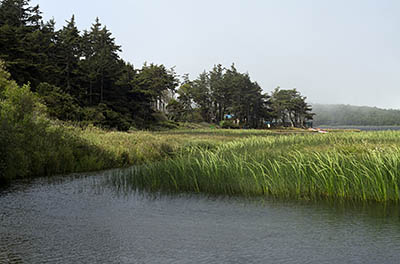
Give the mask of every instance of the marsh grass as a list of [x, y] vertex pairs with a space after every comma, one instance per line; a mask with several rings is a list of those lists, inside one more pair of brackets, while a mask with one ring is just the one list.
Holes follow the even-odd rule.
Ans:
[[315, 200], [320, 199], [335, 199], [369, 201], [399, 201], [400, 155], [400, 132], [387, 131], [385, 132], [341, 133], [319, 135], [314, 134], [270, 136], [264, 137], [255, 136], [230, 141], [210, 149], [195, 147], [174, 158], [133, 168], [128, 172], [115, 177], [123, 178], [120, 183], [130, 186], [134, 189], [150, 191], [203, 193], [222, 195], [265, 196]]
[[113, 168], [120, 168], [163, 160], [181, 155], [195, 147], [206, 149], [211, 149], [226, 142], [239, 138], [251, 136], [251, 132], [227, 136], [223, 133], [212, 130], [199, 130], [202, 134], [200, 135], [192, 130], [187, 130], [160, 132], [136, 131], [128, 133], [128, 132], [107, 131], [91, 126], [83, 129], [58, 122], [52, 123], [44, 119], [43, 123], [35, 122], [13, 128], [0, 128], [0, 182], [9, 182], [16, 179], [63, 174], [103, 170]]
[[92, 171], [133, 166], [127, 171], [121, 171], [112, 177], [112, 183], [120, 188], [126, 188], [143, 191], [176, 193], [180, 192], [219, 195], [260, 196], [302, 199], [307, 200], [332, 199], [372, 201], [399, 201], [400, 149], [400, 132], [393, 131], [352, 133], [348, 132], [341, 132], [325, 134], [307, 133], [300, 130], [271, 131], [259, 130], [228, 130], [212, 129], [178, 130], [159, 132], [136, 131], [131, 133], [106, 131], [93, 127], [83, 129], [62, 125], [52, 125], [46, 127], [40, 135], [33, 130], [30, 140], [15, 144], [13, 155], [6, 167], [7, 176], [0, 175], [0, 180]]

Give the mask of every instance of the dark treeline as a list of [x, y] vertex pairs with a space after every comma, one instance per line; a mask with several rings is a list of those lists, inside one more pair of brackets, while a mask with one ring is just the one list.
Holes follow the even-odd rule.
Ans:
[[374, 107], [361, 106], [341, 105], [327, 105], [315, 104], [313, 106], [313, 110], [316, 114], [315, 121], [314, 120], [315, 125], [343, 125], [374, 126], [381, 126], [400, 125], [400, 110], [392, 110], [382, 109]]
[[253, 82], [248, 74], [238, 72], [233, 63], [230, 68], [225, 68], [220, 65], [216, 65], [208, 72], [204, 72], [196, 79], [190, 82], [189, 77], [185, 75], [183, 83], [177, 91], [177, 98], [172, 100], [167, 107], [170, 116], [173, 120], [180, 121], [196, 121], [203, 120], [207, 122], [219, 123], [225, 126], [259, 128], [265, 126], [266, 122], [278, 125], [286, 125], [300, 127], [305, 126], [306, 121], [312, 119], [311, 107], [305, 102], [305, 98], [295, 89], [284, 90], [278, 87], [270, 95], [263, 93], [262, 89], [257, 82]]
[[256, 82], [252, 82], [248, 74], [239, 73], [233, 65], [228, 69], [223, 68], [222, 65], [215, 65], [211, 71], [202, 73], [197, 79], [190, 81], [187, 76], [184, 79], [183, 83], [177, 91], [177, 99], [171, 101], [168, 107], [169, 114], [175, 121], [190, 121], [203, 120], [207, 122], [219, 123], [224, 120], [228, 116], [242, 124], [252, 127], [260, 127], [264, 119], [270, 118], [271, 112], [268, 106], [268, 96], [262, 93], [262, 89]]
[[238, 126], [258, 128], [268, 121], [278, 125], [304, 126], [307, 119], [312, 119], [311, 109], [303, 97], [295, 90], [276, 89], [270, 96], [261, 92], [262, 88], [250, 79], [248, 74], [239, 73], [233, 65], [227, 69], [217, 64], [211, 71], [200, 74], [197, 79], [191, 80], [185, 75], [181, 86], [174, 69], [167, 69], [164, 65], [144, 64], [139, 70], [119, 57], [120, 48], [109, 30], [97, 18], [91, 28], [82, 32], [77, 28], [74, 16], [60, 29], [56, 31], [54, 19], [44, 23], [38, 6], [29, 6], [29, 0], [1, 0], [0, 5], [0, 58], [5, 64], [13, 79], [20, 85], [29, 83], [32, 91], [36, 93], [46, 106], [50, 117], [66, 121], [72, 121], [81, 124], [93, 124], [108, 128], [127, 130], [131, 128], [150, 128], [158, 125], [173, 126], [173, 122], [166, 120], [181, 121], [201, 121], [218, 123], [228, 121]]
[[89, 30], [80, 32], [76, 25], [74, 15], [61, 30], [55, 30], [55, 21], [43, 22], [39, 6], [31, 7], [28, 0], [2, 0], [0, 4], [0, 58], [6, 62], [6, 66], [12, 77], [19, 85], [30, 83], [31, 89], [38, 93], [48, 107], [50, 116], [58, 119], [92, 123], [106, 127], [111, 127], [125, 130], [131, 127], [145, 127], [155, 121], [153, 115], [153, 105], [163, 93], [174, 90], [179, 83], [173, 70], [162, 65], [146, 64], [140, 69], [136, 69], [130, 64], [121, 59], [118, 54], [122, 49], [115, 41], [110, 31], [97, 19]]

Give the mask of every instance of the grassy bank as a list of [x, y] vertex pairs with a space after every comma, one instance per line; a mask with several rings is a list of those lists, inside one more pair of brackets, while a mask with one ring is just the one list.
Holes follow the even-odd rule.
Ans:
[[160, 132], [135, 131], [131, 133], [107, 131], [94, 127], [90, 127], [83, 129], [63, 124], [53, 123], [45, 118], [28, 120], [25, 116], [23, 125], [18, 122], [3, 124], [0, 128], [1, 153], [0, 160], [0, 181], [10, 181], [15, 179], [28, 178], [75, 172], [83, 172], [125, 167], [133, 165], [137, 165], [159, 161], [177, 156], [183, 156], [194, 148], [213, 149], [226, 142], [255, 135], [266, 136], [279, 132], [273, 132], [250, 130], [246, 131], [209, 129], [187, 130], [175, 130]]
[[[255, 136], [226, 142], [212, 149], [194, 148], [176, 158], [132, 168], [128, 174], [114, 176], [114, 183], [135, 189], [153, 191], [182, 192], [193, 192], [228, 195], [263, 195], [303, 199], [338, 199], [372, 201], [399, 201], [400, 167], [400, 132], [384, 132], [350, 133], [287, 135], [260, 137]], [[237, 133], [230, 130], [228, 133]]]
[[46, 108], [38, 95], [30, 90], [29, 85], [19, 86], [10, 79], [10, 74], [4, 70], [0, 61], [0, 182], [7, 182], [16, 179], [67, 173], [92, 171], [136, 165], [129, 173], [114, 177], [114, 183], [128, 188], [155, 191], [182, 192], [193, 192], [229, 195], [263, 195], [307, 199], [331, 198], [338, 199], [384, 201], [399, 201], [400, 147], [400, 132], [344, 132], [336, 130], [332, 131], [338, 133], [320, 134], [298, 129], [252, 130], [195, 129], [158, 132], [135, 131], [131, 133], [106, 131], [93, 127], [83, 129], [49, 120]]
[[271, 132], [259, 131], [234, 131], [211, 129], [182, 130], [161, 132], [151, 132], [138, 131], [130, 133], [105, 131], [94, 127], [82, 129], [48, 119], [47, 109], [38, 95], [30, 90], [29, 85], [19, 86], [10, 79], [10, 74], [4, 70], [0, 61], [0, 182], [7, 182], [17, 179], [75, 172], [81, 172], [123, 167], [158, 161], [186, 152], [194, 147], [206, 149], [211, 149], [225, 142], [239, 138], [257, 135], [269, 135]]
[[12, 80], [0, 60], [0, 183], [7, 182], [17, 179], [77, 172], [92, 171], [141, 164], [145, 162], [158, 161], [163, 159], [192, 146], [203, 145], [207, 148], [214, 144], [218, 144], [222, 140], [198, 139], [196, 135], [182, 138], [180, 134], [174, 135], [141, 132], [127, 133], [106, 131], [92, 127], [82, 129], [54, 121], [49, 119], [47, 109], [38, 94], [31, 91], [29, 85], [18, 86], [16, 82]]
[[262, 130], [232, 130], [210, 129], [179, 130], [160, 132], [150, 132], [138, 131], [130, 133], [106, 131], [92, 127], [82, 129], [48, 120], [46, 113], [46, 108], [27, 85], [20, 87], [9, 79], [9, 74], [0, 67], [0, 182], [22, 178], [98, 170], [136, 165], [122, 180], [117, 177], [115, 182], [131, 188], [155, 191], [196, 192], [230, 195], [263, 195], [309, 199], [326, 198], [383, 201], [399, 201], [400, 145], [400, 132], [341, 132], [325, 134], [311, 133], [300, 129]]
[[0, 179], [7, 180], [76, 172], [82, 172], [138, 165], [112, 178], [114, 184], [126, 188], [151, 191], [207, 193], [221, 195], [240, 195], [249, 196], [260, 195], [301, 199], [338, 199], [372, 201], [399, 201], [400, 167], [400, 132], [391, 131], [379, 132], [341, 132], [325, 134], [311, 133], [300, 130], [233, 130], [211, 129], [177, 130], [158, 132], [135, 131], [130, 133], [106, 131], [93, 127], [83, 129], [59, 124], [46, 123], [44, 125], [36, 122], [30, 131], [24, 130], [20, 135], [14, 133], [15, 142], [7, 146], [12, 150], [8, 154]]

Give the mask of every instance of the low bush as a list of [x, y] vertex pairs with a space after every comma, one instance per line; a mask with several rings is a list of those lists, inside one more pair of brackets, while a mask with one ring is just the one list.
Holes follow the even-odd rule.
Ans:
[[235, 124], [233, 121], [229, 120], [224, 120], [219, 122], [221, 123], [219, 124], [221, 128], [228, 129], [235, 129], [239, 128], [239, 125]]

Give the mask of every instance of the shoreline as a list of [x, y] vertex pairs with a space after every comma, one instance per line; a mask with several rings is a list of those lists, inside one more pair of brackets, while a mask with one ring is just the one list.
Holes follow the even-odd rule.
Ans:
[[[176, 130], [156, 132], [137, 131], [133, 132], [109, 132], [93, 127], [81, 129], [70, 127], [62, 130], [70, 135], [71, 143], [63, 142], [65, 146], [58, 146], [59, 167], [51, 168], [49, 162], [35, 165], [48, 173], [35, 175], [44, 176], [85, 172], [91, 172], [130, 167], [136, 165], [143, 165], [138, 169], [130, 170], [127, 180], [135, 188], [151, 191], [188, 192], [223, 195], [232, 195], [249, 196], [258, 195], [275, 197], [317, 200], [323, 198], [374, 201], [381, 202], [392, 201], [396, 202], [400, 200], [399, 195], [400, 173], [397, 173], [397, 160], [400, 160], [400, 132], [392, 131], [368, 132], [340, 131], [324, 134], [301, 130], [294, 131], [215, 129]], [[33, 174], [15, 178], [34, 178]], [[63, 150], [70, 151], [70, 155], [61, 155]]]

